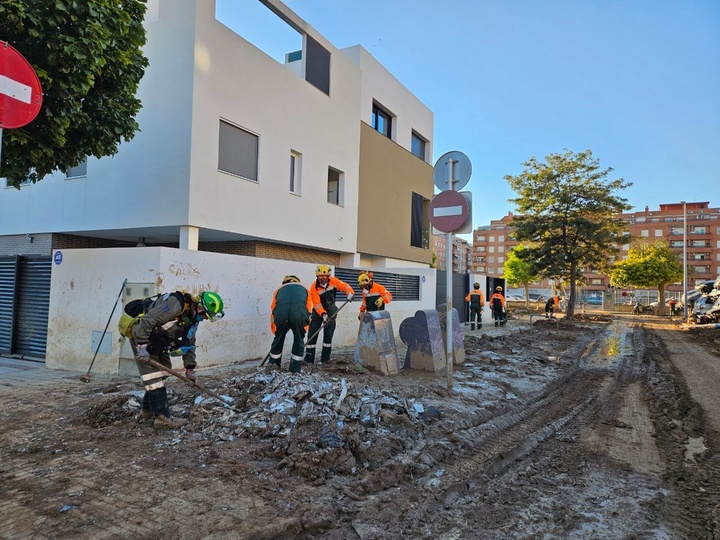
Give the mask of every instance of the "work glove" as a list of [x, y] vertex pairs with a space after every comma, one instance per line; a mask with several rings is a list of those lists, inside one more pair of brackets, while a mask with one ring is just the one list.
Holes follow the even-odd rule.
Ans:
[[329, 317], [327, 313], [323, 313], [322, 316], [322, 318], [323, 324], [327, 324], [329, 321]]
[[352, 301], [354, 297], [354, 294], [352, 293], [348, 293], [347, 295], [347, 299], [348, 301]]
[[135, 358], [138, 362], [145, 363], [149, 363], [150, 358], [150, 354], [147, 350], [147, 344], [143, 344], [141, 345], [137, 345], [136, 348]]
[[192, 369], [186, 369], [185, 372], [185, 377], [191, 380], [193, 384], [197, 382], [197, 377], [195, 371]]
[[375, 306], [382, 309], [384, 302], [382, 298], [378, 298], [375, 302]]

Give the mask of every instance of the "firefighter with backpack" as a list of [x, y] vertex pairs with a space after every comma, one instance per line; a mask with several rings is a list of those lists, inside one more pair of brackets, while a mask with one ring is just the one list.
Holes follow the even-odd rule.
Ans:
[[171, 356], [182, 356], [186, 377], [193, 381], [196, 379], [195, 371], [196, 366], [195, 339], [199, 323], [204, 320], [215, 320], [224, 317], [224, 304], [219, 294], [209, 291], [202, 292], [197, 297], [181, 291], [176, 291], [141, 300], [135, 300], [127, 304], [119, 325], [121, 333], [129, 339], [145, 390], [142, 408], [138, 420], [154, 419], [154, 428], [179, 428], [188, 422], [183, 419], [173, 419], [169, 408], [166, 387], [167, 373], [149, 363], [150, 358], [171, 370]]

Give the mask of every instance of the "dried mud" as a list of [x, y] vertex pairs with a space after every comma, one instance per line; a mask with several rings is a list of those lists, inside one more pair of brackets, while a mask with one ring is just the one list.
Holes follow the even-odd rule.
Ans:
[[641, 318], [613, 318], [600, 315], [564, 320], [511, 320], [506, 327], [465, 333], [466, 363], [455, 366], [452, 391], [444, 374], [405, 370], [396, 377], [354, 372], [351, 349], [338, 351], [329, 365], [311, 365], [299, 376], [244, 364], [200, 372], [201, 383], [226, 398], [239, 413], [175, 380], [169, 383], [173, 413], [189, 421], [182, 429], [161, 431], [136, 420], [143, 392], [135, 378], [97, 377], [84, 386], [76, 373], [57, 380], [1, 386], [0, 403], [0, 528], [5, 538], [227, 538], [375, 539], [384, 538], [720, 538], [720, 443], [716, 426], [693, 398], [664, 341], [706, 343], [705, 352], [720, 361], [717, 334], [699, 331], [682, 332], [665, 320], [660, 333]]

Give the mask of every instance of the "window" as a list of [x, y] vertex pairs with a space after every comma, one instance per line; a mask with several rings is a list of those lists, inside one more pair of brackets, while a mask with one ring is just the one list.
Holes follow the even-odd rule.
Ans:
[[641, 236], [644, 237], [649, 237], [649, 230], [641, 230]]
[[429, 248], [430, 229], [429, 222], [429, 205], [430, 201], [421, 195], [413, 192], [412, 195], [411, 221], [411, 246], [425, 249]]
[[[485, 237], [484, 235], [482, 236], [478, 236], [477, 239], [478, 242], [485, 242]], [[719, 233], [720, 235], [720, 232]]]
[[624, 251], [628, 251], [630, 246], [629, 244], [623, 244], [622, 246], [622, 250]]
[[291, 150], [290, 159], [289, 192], [300, 195], [301, 175], [301, 154], [300, 154]]
[[413, 130], [411, 138], [411, 150], [412, 154], [425, 161], [426, 157], [426, 140], [419, 135]]
[[504, 235], [499, 235], [498, 238], [498, 242], [504, 242], [505, 238]]
[[500, 275], [502, 275], [504, 271], [504, 268], [502, 267], [498, 267], [497, 269], [497, 273]]
[[707, 234], [707, 228], [703, 226], [702, 227], [698, 226], [692, 227], [691, 234]]
[[374, 102], [372, 110], [372, 128], [389, 138], [392, 138], [392, 117], [390, 113], [383, 109]]
[[258, 136], [221, 119], [219, 131], [219, 146], [218, 167], [220, 171], [254, 181], [258, 181]]
[[494, 269], [490, 267], [488, 267], [488, 270], [487, 270], [489, 274], [490, 274], [494, 273]]
[[478, 266], [477, 269], [478, 272], [483, 272], [485, 271], [485, 267], [483, 266]]
[[478, 252], [485, 252], [486, 250], [487, 249], [483, 246], [478, 246], [477, 249]]
[[344, 173], [329, 166], [328, 171], [327, 196], [327, 202], [333, 204], [342, 206], [344, 201], [343, 200], [344, 193], [343, 192], [343, 185]]
[[305, 80], [329, 96], [330, 90], [330, 61], [331, 53], [310, 36], [305, 34], [306, 43], [305, 48], [306, 52], [305, 73]]
[[655, 237], [662, 237], [663, 235], [663, 230], [661, 229], [655, 229], [654, 232]]
[[492, 253], [496, 252], [495, 251], [495, 247], [493, 246], [489, 246], [488, 251]]
[[502, 246], [498, 246], [498, 252], [500, 253], [504, 252], [504, 246], [500, 245]]
[[487, 257], [487, 262], [492, 263], [496, 262], [495, 261], [495, 257], [494, 256], [491, 256]]
[[74, 167], [69, 168], [66, 173], [66, 178], [70, 178], [81, 177], [87, 176], [87, 157], [80, 163]]
[[495, 236], [489, 236], [488, 241], [491, 242], [495, 242]]
[[505, 258], [501, 256], [497, 258], [497, 262], [499, 263], [503, 263], [505, 260]]

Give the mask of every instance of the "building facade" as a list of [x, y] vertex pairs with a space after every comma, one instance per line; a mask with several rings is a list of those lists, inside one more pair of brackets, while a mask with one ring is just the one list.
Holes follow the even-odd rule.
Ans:
[[[348, 266], [393, 267], [412, 265], [427, 266], [431, 261], [426, 207], [433, 194], [432, 165], [433, 113], [359, 45], [340, 51], [279, 0], [261, 0], [271, 11], [301, 36], [302, 50], [289, 52], [283, 65], [215, 19], [215, 0], [149, 0], [146, 19], [147, 43], [144, 51], [150, 62], [137, 94], [144, 106], [137, 119], [142, 130], [114, 156], [88, 160], [78, 168], [46, 178], [36, 184], [0, 190], [0, 256], [36, 252], [40, 246], [71, 247], [74, 242], [85, 247], [152, 245], [298, 260], [313, 260]], [[28, 234], [38, 239], [34, 246], [24, 240]]]
[[[472, 272], [472, 247], [468, 241], [453, 235], [452, 240], [453, 253], [452, 256], [452, 269], [454, 273], [467, 274]], [[445, 270], [447, 257], [446, 240], [446, 235], [443, 234], [439, 235], [433, 235], [432, 239], [433, 245], [433, 251], [435, 255], [435, 267], [440, 270]]]
[[[640, 238], [648, 241], [661, 240], [667, 241], [680, 260], [687, 255], [688, 286], [692, 287], [696, 283], [714, 279], [720, 274], [720, 208], [711, 208], [709, 202], [676, 203], [661, 204], [658, 210], [651, 210], [647, 207], [641, 211], [618, 214], [618, 218], [626, 222], [630, 237]], [[503, 265], [507, 252], [519, 243], [512, 236], [512, 213], [498, 220], [492, 220], [489, 225], [476, 228], [473, 234], [473, 271], [491, 276], [503, 276]], [[610, 278], [604, 275], [585, 271], [586, 284], [583, 288], [591, 295], [611, 290]], [[675, 283], [666, 288], [667, 293], [677, 295], [682, 292], [682, 283]], [[619, 258], [627, 258], [630, 242], [620, 246]], [[535, 289], [546, 290], [552, 286], [547, 282], [533, 284]]]

